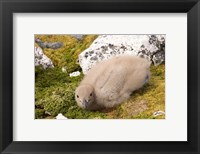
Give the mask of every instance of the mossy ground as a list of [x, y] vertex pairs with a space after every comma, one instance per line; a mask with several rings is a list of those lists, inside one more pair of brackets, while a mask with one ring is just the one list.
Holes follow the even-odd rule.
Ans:
[[[165, 118], [165, 115], [154, 117], [153, 113], [157, 111], [165, 111], [165, 66], [164, 64], [157, 66], [151, 66], [151, 78], [149, 82], [142, 88], [131, 95], [130, 99], [125, 102], [121, 105], [117, 107], [110, 110], [98, 111], [94, 112], [81, 109], [77, 106], [74, 97], [74, 92], [79, 83], [82, 79], [84, 75], [81, 72], [81, 75], [76, 77], [69, 77], [69, 74], [75, 71], [81, 71], [79, 64], [77, 64], [78, 55], [85, 49], [89, 47], [92, 42], [97, 36], [95, 35], [89, 35], [85, 36], [83, 40], [79, 41], [76, 39], [68, 35], [34, 35], [43, 41], [52, 42], [62, 42], [65, 44], [62, 48], [54, 50], [52, 49], [44, 49], [44, 53], [52, 60], [55, 67], [50, 69], [44, 70], [39, 67], [35, 68], [35, 119], [54, 118], [59, 113], [61, 113], [70, 119], [135, 119], [161, 119]], [[66, 67], [66, 72], [62, 72], [62, 67]]]

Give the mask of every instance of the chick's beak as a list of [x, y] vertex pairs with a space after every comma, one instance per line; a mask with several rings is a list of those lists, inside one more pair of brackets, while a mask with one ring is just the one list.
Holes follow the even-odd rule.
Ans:
[[89, 100], [84, 100], [85, 109], [86, 108], [87, 108], [89, 104]]

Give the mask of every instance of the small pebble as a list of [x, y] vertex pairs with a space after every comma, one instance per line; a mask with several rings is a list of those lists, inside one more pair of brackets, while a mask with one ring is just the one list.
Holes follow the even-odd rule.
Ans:
[[80, 73], [81, 72], [78, 71], [70, 73], [70, 77], [75, 77], [80, 75]]
[[59, 113], [56, 117], [56, 119], [60, 119], [62, 120], [69, 119], [61, 114], [63, 113]]
[[62, 72], [67, 72], [67, 68], [66, 67], [62, 67]]
[[165, 115], [165, 112], [163, 111], [157, 111], [153, 113], [153, 116], [156, 117], [161, 115]]

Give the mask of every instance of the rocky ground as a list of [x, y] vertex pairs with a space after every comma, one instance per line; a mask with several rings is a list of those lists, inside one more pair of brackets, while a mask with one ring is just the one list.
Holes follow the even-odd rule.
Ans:
[[94, 35], [79, 35], [81, 36], [73, 35], [35, 35], [35, 56], [36, 57], [35, 64], [35, 119], [53, 119], [62, 115], [68, 119], [138, 119], [161, 119], [165, 118], [165, 64], [161, 64], [156, 66], [151, 65], [151, 73], [152, 73], [150, 81], [142, 88], [131, 95], [130, 99], [125, 102], [121, 105], [115, 108], [107, 110], [93, 112], [80, 109], [76, 104], [74, 97], [74, 91], [83, 77], [84, 75], [79, 61], [81, 53], [86, 53], [86, 51], [98, 36]]

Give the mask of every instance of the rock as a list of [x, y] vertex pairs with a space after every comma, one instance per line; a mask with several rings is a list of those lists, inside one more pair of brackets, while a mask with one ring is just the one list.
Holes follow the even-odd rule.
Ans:
[[84, 35], [80, 34], [72, 34], [71, 36], [75, 38], [80, 41], [83, 39]]
[[61, 114], [63, 113], [59, 113], [56, 117], [56, 119], [60, 119], [62, 120], [69, 119]]
[[35, 40], [35, 44], [36, 42], [42, 49], [46, 48], [46, 45], [48, 45], [40, 40], [41, 39], [36, 38]]
[[34, 50], [35, 58], [35, 66], [39, 66], [40, 65], [44, 68], [42, 69], [53, 68], [54, 66], [52, 62], [51, 59], [48, 58], [43, 52], [41, 48], [37, 47], [35, 47], [35, 52]]
[[70, 77], [75, 77], [80, 75], [80, 72], [79, 71], [75, 71], [77, 72], [70, 73]]
[[84, 74], [86, 74], [88, 70], [93, 67], [96, 63], [100, 61], [109, 59], [113, 57], [113, 56], [128, 55], [139, 56], [147, 59], [153, 63], [154, 65], [158, 65], [165, 61], [165, 35], [100, 35], [91, 45], [91, 46], [82, 52], [79, 56], [79, 63], [82, 69]]
[[54, 43], [48, 42], [42, 42], [40, 39], [36, 38], [35, 40], [35, 44], [36, 42], [42, 49], [46, 48], [57, 49], [62, 47], [63, 45], [63, 43], [61, 42], [52, 42]]
[[52, 43], [47, 43], [46, 48], [57, 49], [62, 47], [63, 45], [63, 43], [61, 42], [56, 42]]
[[152, 60], [155, 66], [156, 66], [164, 62], [165, 60], [165, 56], [162, 52], [158, 52], [154, 54]]
[[157, 111], [153, 113], [153, 116], [156, 117], [161, 115], [165, 115], [165, 112], [163, 111]]

